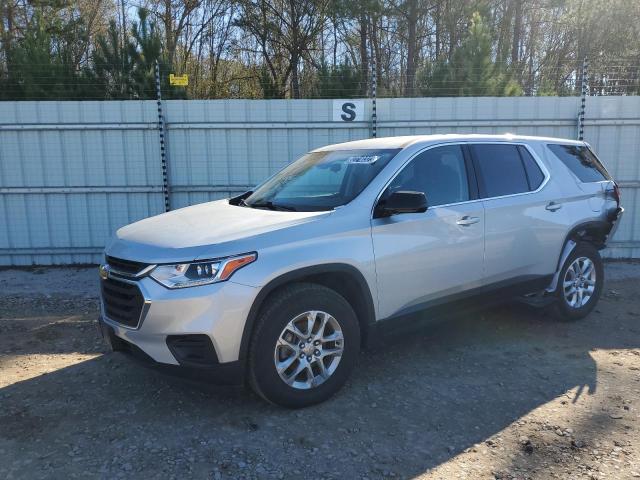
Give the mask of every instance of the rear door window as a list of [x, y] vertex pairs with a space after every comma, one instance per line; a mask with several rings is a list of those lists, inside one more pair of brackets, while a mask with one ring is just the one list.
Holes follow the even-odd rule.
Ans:
[[551, 151], [577, 176], [579, 180], [586, 183], [607, 180], [611, 180], [610, 176], [604, 167], [594, 154], [586, 146], [553, 144], [547, 145]]
[[530, 191], [529, 183], [523, 161], [516, 145], [506, 144], [470, 144], [476, 167], [481, 196], [485, 198], [490, 197], [496, 197], [521, 193]]

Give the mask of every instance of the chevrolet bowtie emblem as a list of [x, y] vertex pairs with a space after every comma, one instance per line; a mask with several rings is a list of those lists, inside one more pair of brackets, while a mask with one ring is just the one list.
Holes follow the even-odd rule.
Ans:
[[109, 266], [105, 264], [101, 264], [99, 267], [99, 274], [101, 279], [104, 280], [108, 279], [109, 275]]

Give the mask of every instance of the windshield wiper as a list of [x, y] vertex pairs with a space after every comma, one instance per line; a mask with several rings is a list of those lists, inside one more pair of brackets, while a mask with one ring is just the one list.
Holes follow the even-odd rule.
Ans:
[[245, 205], [254, 208], [267, 208], [271, 210], [297, 211], [297, 209], [293, 207], [279, 204], [276, 204], [271, 201], [267, 201], [263, 202], [256, 202], [249, 204], [245, 203]]

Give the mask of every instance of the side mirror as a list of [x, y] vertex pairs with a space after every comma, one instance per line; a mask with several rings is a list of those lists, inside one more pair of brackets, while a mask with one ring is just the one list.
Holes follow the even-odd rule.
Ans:
[[385, 217], [397, 214], [410, 213], [421, 213], [426, 211], [428, 207], [427, 199], [423, 192], [411, 191], [395, 191], [385, 199], [380, 201], [376, 209], [376, 217]]

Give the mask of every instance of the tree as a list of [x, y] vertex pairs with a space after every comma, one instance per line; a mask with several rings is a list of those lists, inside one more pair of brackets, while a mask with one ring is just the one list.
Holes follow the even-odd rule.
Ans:
[[116, 23], [112, 19], [107, 34], [99, 37], [93, 57], [93, 75], [95, 83], [100, 86], [105, 99], [127, 99], [136, 97], [134, 82], [131, 74], [134, 68], [134, 61], [132, 57], [132, 52], [136, 48], [127, 40], [126, 44], [122, 42], [122, 38], [117, 29]]
[[232, 50], [233, 44], [234, 24], [238, 8], [237, 3], [227, 0], [204, 0], [203, 6], [197, 13], [191, 27], [184, 36], [185, 49], [181, 49], [183, 59], [180, 68], [182, 73], [189, 73], [193, 81], [189, 87], [189, 91], [198, 97], [221, 98], [232, 93], [229, 88], [239, 70], [249, 75], [248, 69], [243, 63], [231, 58], [234, 54]]
[[[30, 20], [29, 27], [19, 42], [12, 43], [6, 52], [7, 58], [7, 76], [0, 94], [5, 99], [24, 99], [59, 98], [68, 99], [89, 97], [94, 94], [85, 70], [78, 68], [74, 52], [69, 42], [61, 40], [68, 29], [77, 27], [54, 17], [46, 22], [41, 12], [37, 11]], [[84, 35], [80, 29], [80, 36]]]
[[[340, 26], [341, 32], [340, 45], [333, 45], [336, 53], [339, 47], [346, 50], [345, 55], [353, 66], [359, 70], [360, 78], [359, 92], [362, 96], [366, 95], [369, 87], [371, 54], [376, 55], [377, 78], [382, 79], [382, 67], [379, 23], [385, 12], [385, 6], [383, 0], [363, 0], [356, 2], [349, 0], [333, 0], [330, 11], [332, 18], [340, 18], [334, 22]], [[337, 35], [334, 41], [338, 41]], [[337, 61], [333, 64], [337, 65]]]
[[315, 97], [320, 98], [350, 98], [358, 96], [360, 92], [361, 75], [358, 69], [348, 64], [340, 64], [334, 67], [323, 63], [318, 71]]
[[431, 2], [423, 0], [403, 0], [398, 2], [391, 1], [392, 12], [398, 17], [399, 27], [397, 33], [406, 47], [406, 53], [404, 83], [403, 88], [404, 96], [410, 97], [415, 95], [416, 76], [421, 60], [421, 54], [423, 51], [423, 43], [425, 39], [430, 33], [428, 25], [428, 16], [432, 7]]
[[110, 26], [107, 35], [99, 38], [97, 47], [93, 57], [93, 73], [95, 83], [101, 86], [105, 97], [111, 99], [147, 99], [156, 97], [155, 74], [155, 64], [159, 61], [161, 73], [161, 86], [164, 96], [170, 98], [185, 98], [185, 92], [183, 88], [177, 89], [168, 85], [168, 75], [172, 70], [172, 66], [163, 53], [163, 41], [162, 36], [155, 22], [150, 21], [148, 13], [145, 9], [138, 9], [139, 21], [132, 24], [131, 34], [123, 48], [114, 20]]
[[299, 70], [301, 61], [305, 58], [311, 60], [310, 52], [316, 44], [325, 24], [329, 1], [325, 0], [243, 0], [241, 12], [236, 24], [251, 34], [266, 65], [267, 71], [271, 77], [270, 83], [279, 96], [284, 96], [287, 82], [291, 82], [291, 97], [300, 99], [300, 89]]
[[491, 33], [480, 14], [476, 12], [472, 17], [467, 36], [453, 54], [451, 61], [440, 61], [436, 63], [431, 74], [422, 77], [425, 82], [422, 86], [423, 93], [435, 96], [480, 96], [503, 95], [516, 95], [521, 94], [521, 90], [499, 66], [495, 64], [492, 58], [492, 50]]
[[[357, 95], [367, 96], [371, 82], [371, 57], [374, 56], [379, 96], [447, 95], [578, 94], [581, 88], [581, 70], [584, 56], [590, 57], [590, 92], [595, 95], [637, 93], [640, 74], [640, 1], [622, 0], [399, 0], [135, 0], [1, 0], [0, 5], [0, 99], [51, 98], [154, 98], [153, 69], [156, 59], [161, 63], [164, 94], [169, 97], [219, 98], [299, 98], [331, 95], [352, 96], [354, 75], [358, 76]], [[169, 88], [165, 80], [169, 73], [190, 74], [188, 89]], [[148, 13], [134, 23], [128, 18], [132, 4], [147, 5]]]

